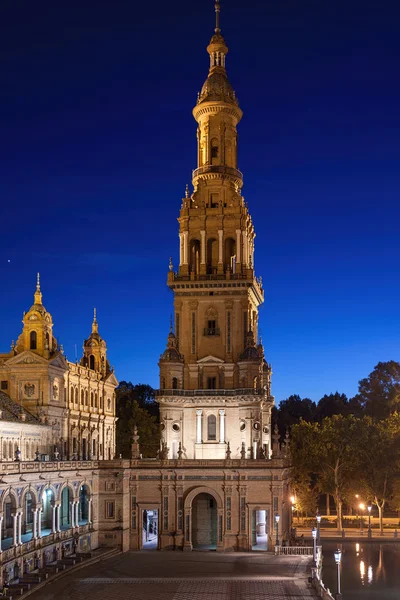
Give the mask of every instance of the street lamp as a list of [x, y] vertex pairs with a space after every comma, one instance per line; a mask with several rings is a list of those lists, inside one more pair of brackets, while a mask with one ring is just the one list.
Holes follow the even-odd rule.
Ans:
[[341, 600], [342, 596], [341, 591], [340, 570], [341, 558], [341, 554], [342, 554], [340, 549], [337, 549], [334, 553], [335, 562], [337, 566], [337, 592], [335, 598], [337, 600]]
[[278, 514], [275, 515], [276, 529], [276, 546], [279, 546], [278, 526], [279, 526], [280, 515]]
[[316, 542], [317, 534], [317, 530], [315, 527], [312, 529], [313, 547], [313, 554], [314, 566], [316, 566]]
[[316, 516], [317, 524], [317, 545], [320, 545], [320, 530], [321, 516], [318, 512]]
[[360, 523], [360, 532], [362, 536], [363, 534], [363, 511], [365, 510], [365, 506], [364, 503], [360, 503], [359, 506], [360, 512], [361, 510]]
[[372, 506], [370, 502], [367, 507], [368, 513], [368, 538], [371, 538], [372, 536], [371, 523], [371, 516]]

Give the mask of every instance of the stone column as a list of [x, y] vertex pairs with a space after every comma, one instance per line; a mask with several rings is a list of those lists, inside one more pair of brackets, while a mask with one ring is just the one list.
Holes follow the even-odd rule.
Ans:
[[205, 230], [201, 230], [200, 232], [201, 240], [201, 264], [205, 264], [206, 262], [206, 253], [205, 234], [206, 234]]
[[71, 528], [74, 528], [75, 526], [75, 503], [73, 500], [71, 503], [70, 501], [71, 515]]
[[61, 504], [58, 504], [56, 507], [56, 528], [57, 532], [61, 532], [60, 522]]
[[239, 230], [236, 230], [237, 241], [236, 244], [236, 259], [237, 263], [241, 263], [241, 230], [237, 229]]
[[184, 231], [186, 232], [183, 232], [183, 264], [188, 264], [188, 231]]
[[37, 509], [33, 509], [33, 539], [37, 539], [37, 523], [38, 513], [38, 509], [36, 508]]
[[92, 499], [89, 499], [88, 502], [88, 524], [91, 524], [92, 518]]
[[39, 508], [38, 513], [38, 517], [37, 515], [38, 521], [38, 538], [40, 539], [42, 537], [41, 526], [41, 522], [42, 508]]
[[79, 501], [76, 501], [75, 505], [76, 511], [75, 517], [76, 527], [79, 527]]
[[1, 545], [2, 539], [3, 520], [3, 516], [0, 516], [0, 554], [2, 553], [2, 549]]
[[219, 244], [218, 246], [219, 250], [218, 255], [218, 263], [223, 263], [223, 230], [218, 230], [218, 240]]
[[55, 533], [56, 531], [56, 506], [54, 503], [51, 508], [52, 508], [52, 529], [51, 533]]
[[18, 515], [18, 545], [22, 545], [22, 519], [23, 515], [21, 510]]
[[223, 444], [224, 442], [225, 444], [225, 409], [220, 409], [219, 412], [220, 421], [219, 422], [220, 427], [219, 428], [219, 443]]
[[13, 546], [14, 546], [18, 545], [17, 534], [17, 523], [18, 513], [14, 513], [13, 515], [12, 513], [13, 523]]
[[201, 444], [202, 442], [202, 411], [203, 410], [200, 409], [196, 410], [196, 416], [197, 424], [196, 431], [197, 429], [196, 443]]
[[243, 256], [242, 260], [243, 264], [248, 265], [248, 239], [247, 232], [244, 231], [242, 234], [243, 236]]
[[179, 265], [180, 267], [183, 263], [183, 234], [181, 233], [179, 233]]

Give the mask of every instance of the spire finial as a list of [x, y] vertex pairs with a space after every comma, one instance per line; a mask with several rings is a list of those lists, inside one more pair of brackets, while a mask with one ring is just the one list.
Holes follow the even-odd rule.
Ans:
[[189, 196], [189, 186], [190, 185], [186, 184], [185, 191], [185, 198], [188, 198]]
[[40, 273], [37, 273], [37, 277], [36, 288], [34, 295], [34, 303], [40, 305], [42, 304], [42, 295], [40, 287]]
[[97, 309], [95, 308], [94, 308], [94, 314], [92, 326], [92, 333], [98, 333], [97, 313]]
[[221, 29], [220, 28], [220, 4], [219, 0], [215, 0], [215, 4], [216, 22], [215, 33], [220, 33]]

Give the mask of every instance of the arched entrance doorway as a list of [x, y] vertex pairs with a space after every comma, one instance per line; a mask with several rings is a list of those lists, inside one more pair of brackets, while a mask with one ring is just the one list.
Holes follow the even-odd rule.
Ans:
[[217, 540], [218, 530], [217, 523], [217, 504], [215, 498], [211, 495], [207, 493], [200, 493], [193, 499], [192, 506], [192, 545], [193, 549], [208, 550], [216, 550], [217, 546]]

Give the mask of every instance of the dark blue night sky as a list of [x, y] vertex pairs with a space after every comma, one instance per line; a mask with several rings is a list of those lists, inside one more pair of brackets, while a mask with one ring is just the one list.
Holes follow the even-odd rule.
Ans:
[[[45, 307], [53, 314], [56, 336], [72, 361], [90, 330], [93, 306], [97, 306], [100, 331], [108, 343], [110, 360], [119, 379], [158, 384], [158, 359], [165, 345], [173, 299], [165, 284], [170, 254], [177, 265], [179, 207], [196, 160], [196, 124], [190, 112], [209, 69], [206, 48], [214, 27], [213, 0], [161, 2], [122, 1], [2, 2], [0, 18], [1, 79], [0, 92], [0, 188], [1, 208], [0, 271], [1, 351], [5, 351], [20, 332], [22, 312], [31, 306], [37, 270], [41, 273]], [[400, 245], [400, 111], [398, 3], [346, 0], [222, 0], [221, 26], [230, 51], [227, 62], [228, 74], [245, 115], [239, 126], [239, 166], [244, 174], [244, 192], [256, 229], [256, 273], [262, 276], [267, 297], [260, 316], [263, 341], [274, 372], [273, 391], [278, 401], [295, 392], [315, 399], [337, 390], [353, 396], [359, 379], [367, 375], [379, 360], [400, 359], [399, 273]]]

